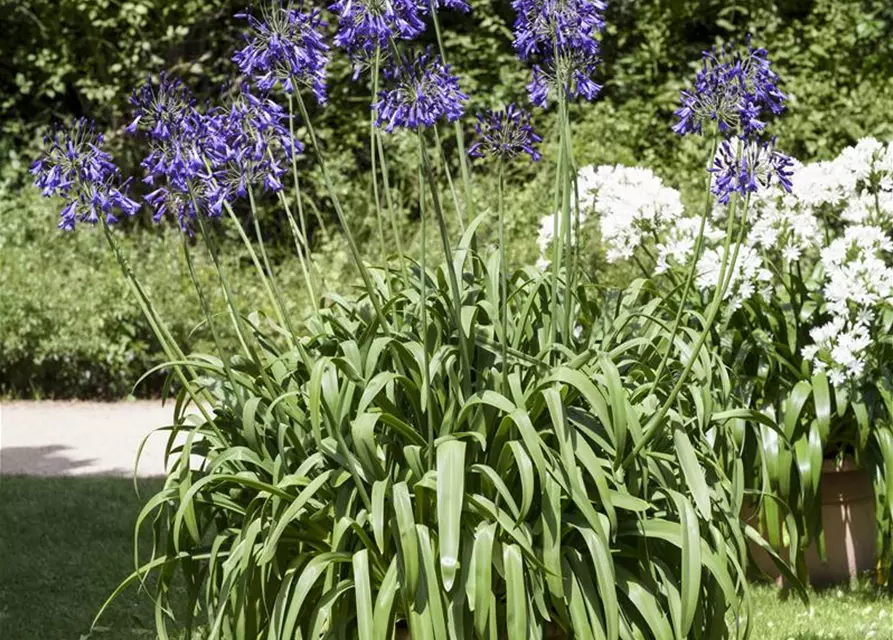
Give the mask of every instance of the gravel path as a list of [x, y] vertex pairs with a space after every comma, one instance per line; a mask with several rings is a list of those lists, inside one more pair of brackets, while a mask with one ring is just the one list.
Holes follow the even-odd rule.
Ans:
[[[6, 402], [0, 408], [0, 475], [20, 474], [41, 476], [96, 475], [131, 476], [140, 442], [154, 430], [171, 422], [173, 405], [163, 407], [159, 401], [111, 403], [76, 402], [41, 402]], [[167, 433], [151, 435], [143, 451], [138, 472], [143, 477], [164, 475], [163, 458]]]

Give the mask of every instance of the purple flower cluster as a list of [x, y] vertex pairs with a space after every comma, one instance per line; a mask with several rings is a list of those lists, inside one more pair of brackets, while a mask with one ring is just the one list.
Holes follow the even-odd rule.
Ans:
[[464, 103], [468, 98], [459, 88], [458, 77], [450, 73], [450, 67], [438, 56], [425, 52], [417, 56], [411, 61], [386, 68], [384, 74], [389, 87], [379, 93], [379, 99], [373, 106], [377, 113], [376, 125], [391, 133], [397, 126], [412, 129], [433, 126], [442, 116], [452, 122], [464, 115]]
[[222, 203], [247, 196], [249, 187], [260, 184], [267, 190], [275, 192], [282, 190], [281, 178], [287, 170], [284, 163], [303, 150], [303, 145], [291, 135], [288, 124], [288, 114], [272, 99], [255, 97], [245, 86], [227, 112], [215, 119], [215, 126], [212, 136], [218, 141], [216, 146], [221, 152], [214, 154], [212, 162], [214, 170], [208, 194], [212, 212], [219, 213]]
[[131, 102], [135, 109], [135, 117], [126, 130], [131, 133], [143, 132], [149, 141], [149, 152], [141, 164], [147, 174], [142, 182], [155, 188], [144, 198], [153, 211], [153, 219], [158, 223], [168, 213], [175, 215], [182, 231], [191, 232], [190, 222], [197, 215], [196, 204], [200, 206], [206, 202], [205, 195], [210, 174], [208, 159], [218, 145], [209, 133], [216, 128], [214, 117], [202, 114], [197, 110], [191, 92], [181, 81], [162, 74], [157, 88], [150, 80], [132, 95]]
[[751, 139], [763, 132], [766, 125], [764, 118], [767, 114], [781, 114], [787, 96], [778, 89], [778, 76], [771, 70], [766, 49], [751, 46], [749, 36], [745, 48], [740, 49], [731, 44], [722, 48], [704, 52], [702, 69], [698, 72], [693, 88], [681, 91], [682, 106], [674, 113], [680, 120], [672, 129], [680, 135], [701, 134], [705, 124], [714, 123], [722, 136], [728, 138], [735, 135]]
[[784, 189], [790, 193], [793, 161], [790, 157], [775, 149], [775, 138], [765, 141], [725, 140], [719, 147], [713, 166], [710, 170], [714, 175], [712, 190], [719, 202], [725, 204], [734, 192], [743, 196], [769, 187], [775, 181]]
[[[334, 40], [337, 46], [346, 50], [354, 64], [356, 78], [364, 66], [379, 52], [386, 52], [389, 48], [391, 40], [412, 40], [425, 30], [425, 25], [422, 19], [423, 12], [416, 0], [337, 0], [328, 8], [339, 17], [339, 25]], [[462, 0], [448, 0], [453, 4]]]
[[134, 108], [135, 117], [125, 130], [132, 135], [142, 131], [150, 142], [150, 152], [141, 164], [147, 173], [144, 183], [152, 185], [161, 180], [171, 180], [179, 188], [185, 191], [189, 182], [197, 177], [205, 168], [200, 146], [203, 140], [201, 133], [201, 117], [195, 106], [195, 101], [189, 89], [179, 80], [162, 73], [157, 87], [149, 80], [132, 95], [130, 101]]
[[564, 91], [569, 98], [583, 97], [593, 101], [602, 87], [593, 81], [592, 77], [600, 61], [600, 43], [598, 37], [605, 27], [604, 14], [606, 3], [602, 0], [512, 0], [512, 5], [516, 12], [514, 46], [521, 59], [533, 62], [533, 80], [528, 86], [532, 102], [545, 108], [551, 91]]
[[541, 156], [536, 146], [543, 140], [535, 132], [531, 124], [531, 116], [528, 112], [512, 104], [503, 110], [491, 110], [484, 114], [477, 114], [476, 132], [479, 138], [469, 149], [469, 155], [476, 157], [495, 157], [504, 160], [512, 159], [523, 153], [528, 154], [533, 161], [539, 161]]
[[325, 41], [322, 31], [325, 26], [320, 10], [300, 11], [283, 5], [280, 0], [276, 0], [262, 13], [262, 19], [246, 13], [235, 16], [249, 20], [249, 29], [245, 36], [248, 45], [236, 52], [233, 59], [243, 73], [253, 78], [259, 91], [268, 92], [279, 84], [290, 95], [304, 86], [311, 90], [320, 104], [326, 103], [326, 69], [329, 59], [329, 48]]
[[41, 157], [34, 162], [29, 172], [36, 177], [35, 186], [39, 187], [45, 197], [57, 195], [63, 197], [66, 203], [61, 213], [60, 230], [73, 231], [77, 222], [97, 223], [101, 212], [109, 225], [118, 221], [114, 214], [116, 209], [132, 217], [139, 209], [139, 204], [124, 194], [129, 181], [120, 182], [118, 167], [114, 164], [110, 155], [102, 150], [104, 135], [96, 133], [94, 125], [84, 118], [75, 122], [69, 130], [58, 129], [44, 140], [45, 145]]
[[163, 77], [158, 88], [148, 84], [134, 94], [132, 101], [138, 114], [129, 130], [145, 130], [151, 150], [142, 163], [146, 172], [145, 183], [156, 187], [145, 199], [154, 211], [154, 218], [157, 223], [168, 213], [176, 215], [179, 226], [185, 232], [191, 232], [191, 222], [201, 212], [212, 217], [221, 215], [225, 204], [246, 196], [251, 185], [258, 184], [271, 191], [282, 190], [280, 179], [286, 170], [284, 162], [303, 149], [302, 144], [292, 138], [288, 124], [288, 114], [273, 100], [254, 96], [244, 85], [228, 108], [199, 113], [187, 89], [178, 81]]

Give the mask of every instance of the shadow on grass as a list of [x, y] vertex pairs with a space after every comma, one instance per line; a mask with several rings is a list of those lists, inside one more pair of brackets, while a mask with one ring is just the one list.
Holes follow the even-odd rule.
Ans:
[[15, 474], [27, 474], [33, 476], [64, 476], [73, 475], [79, 470], [93, 465], [96, 459], [75, 459], [70, 456], [71, 447], [60, 445], [50, 445], [39, 447], [8, 447], [0, 450], [0, 472], [8, 475]]
[[[131, 479], [106, 477], [42, 477], [0, 476], [0, 638], [7, 640], [78, 640], [89, 633], [93, 617], [110, 594], [133, 569], [133, 525], [144, 501], [161, 487], [161, 479], [141, 480], [139, 486], [142, 500], [136, 496]], [[146, 594], [140, 594], [135, 588], [127, 591], [109, 608], [93, 637], [120, 640], [155, 637], [152, 605]]]

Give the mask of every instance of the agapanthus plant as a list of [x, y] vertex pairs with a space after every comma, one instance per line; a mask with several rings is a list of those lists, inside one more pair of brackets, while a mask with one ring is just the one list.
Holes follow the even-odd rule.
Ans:
[[44, 196], [61, 196], [65, 202], [58, 227], [72, 232], [78, 222], [97, 223], [102, 215], [107, 224], [117, 223], [116, 210], [132, 217], [139, 211], [139, 204], [125, 195], [129, 180], [122, 181], [119, 170], [108, 153], [102, 150], [104, 143], [104, 135], [97, 132], [93, 123], [85, 119], [79, 119], [69, 128], [58, 128], [44, 140], [44, 150], [40, 158], [33, 163], [30, 170], [35, 177], [35, 185], [40, 188]]
[[[391, 50], [374, 113], [379, 128], [413, 130], [419, 150], [419, 261], [399, 254], [398, 265], [368, 268], [353, 236], [299, 84], [319, 89], [322, 47], [316, 33], [318, 13], [294, 15], [277, 3], [266, 21], [249, 19], [248, 45], [235, 57], [247, 79], [215, 104], [199, 110], [183, 86], [168, 79], [135, 95], [137, 115], [129, 128], [148, 137], [147, 179], [156, 189], [148, 198], [158, 211], [175, 210], [185, 226], [193, 216], [216, 270], [238, 352], [222, 344], [191, 260], [192, 239], [182, 235], [184, 257], [217, 352], [187, 356], [178, 346], [106, 228], [106, 236], [167, 357], [179, 387], [171, 435], [168, 481], [139, 517], [153, 522], [151, 558], [125, 581], [154, 587], [159, 637], [180, 610], [188, 611], [185, 633], [191, 636], [193, 620], [206, 615], [211, 638], [315, 638], [328, 635], [378, 640], [408, 629], [414, 637], [541, 637], [554, 631], [573, 637], [700, 637], [732, 632], [732, 620], [749, 625], [746, 573], [746, 538], [761, 544], [761, 536], [741, 523], [742, 487], [721, 460], [713, 435], [730, 421], [757, 420], [757, 412], [727, 407], [731, 392], [717, 353], [703, 351], [734, 276], [728, 232], [710, 311], [680, 333], [665, 321], [674, 309], [653, 288], [636, 286], [619, 299], [594, 299], [597, 283], [581, 265], [576, 243], [587, 214], [580, 206], [566, 98], [598, 92], [590, 73], [597, 61], [603, 2], [576, 0], [519, 3], [519, 51], [536, 64], [537, 101], [558, 90], [560, 134], [551, 273], [509, 265], [503, 247], [483, 255], [475, 233], [486, 226], [487, 214], [473, 218], [457, 243], [450, 240], [436, 168], [428, 154], [442, 121], [459, 122], [467, 98], [443, 57], [424, 52], [408, 59], [400, 41], [419, 33], [422, 4], [347, 0], [333, 5], [340, 18], [338, 41], [356, 61]], [[266, 188], [293, 222], [283, 183], [289, 163], [298, 207], [302, 207], [294, 123], [299, 117], [365, 291], [351, 299], [336, 290], [304, 320], [289, 312], [263, 243], [254, 191]], [[679, 228], [678, 194], [647, 173], [633, 173], [610, 187], [584, 188], [582, 199], [617, 215], [614, 238], [623, 254], [666, 228]], [[135, 208], [119, 193], [111, 161], [80, 132], [74, 145], [54, 141], [34, 170], [47, 194], [93, 195], [103, 207]], [[475, 152], [498, 159], [500, 235], [506, 160], [539, 156], [528, 116], [511, 108], [482, 119]], [[219, 261], [215, 227], [228, 221], [243, 241], [277, 317], [243, 310]], [[433, 208], [443, 245], [440, 265], [429, 263], [426, 224]], [[259, 254], [245, 232], [242, 197], [247, 196]], [[281, 108], [275, 91], [252, 93], [251, 86], [268, 90], [282, 82], [290, 109]], [[632, 217], [637, 238], [625, 236], [619, 217]], [[302, 223], [296, 242], [299, 254], [311, 244]], [[372, 139], [384, 166], [383, 136]], [[185, 575], [187, 594], [171, 588]], [[201, 417], [185, 418], [190, 403]]]
[[291, 94], [303, 87], [309, 88], [321, 105], [327, 100], [326, 79], [326, 69], [329, 58], [329, 48], [323, 33], [326, 24], [323, 20], [321, 10], [303, 7], [297, 8], [283, 0], [273, 0], [263, 9], [260, 18], [246, 12], [235, 17], [248, 19], [249, 29], [245, 35], [246, 45], [232, 57], [242, 73], [251, 78], [261, 92], [267, 92], [279, 85], [286, 93]]

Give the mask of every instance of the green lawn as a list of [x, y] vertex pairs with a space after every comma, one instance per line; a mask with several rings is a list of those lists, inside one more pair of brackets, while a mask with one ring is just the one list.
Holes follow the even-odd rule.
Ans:
[[[4, 640], [77, 640], [88, 634], [93, 616], [108, 595], [132, 568], [132, 526], [141, 505], [129, 480], [102, 478], [30, 478], [4, 477], [0, 479], [0, 637]], [[773, 588], [766, 586], [755, 587], [754, 640], [838, 640], [893, 639], [893, 598], [865, 585], [853, 589], [833, 589], [814, 594], [809, 609], [795, 598], [781, 599]], [[147, 598], [131, 588], [109, 610], [90, 639], [121, 640], [154, 638], [153, 613]], [[143, 499], [158, 489], [161, 481], [141, 481]]]
[[810, 594], [810, 607], [805, 607], [801, 601], [795, 597], [784, 599], [780, 598], [776, 589], [769, 586], [760, 586], [754, 589], [754, 604], [755, 614], [753, 639], [758, 640], [862, 640], [871, 639], [888, 640], [893, 639], [893, 597], [866, 583], [852, 588], [832, 588]]
[[[4, 640], [78, 640], [89, 633], [93, 617], [110, 593], [132, 569], [132, 528], [141, 507], [131, 480], [104, 478], [25, 478], [0, 476], [0, 637]], [[152, 604], [134, 588], [129, 590], [110, 608], [91, 638], [118, 640], [155, 638]], [[139, 483], [143, 500], [161, 487], [159, 479]]]

